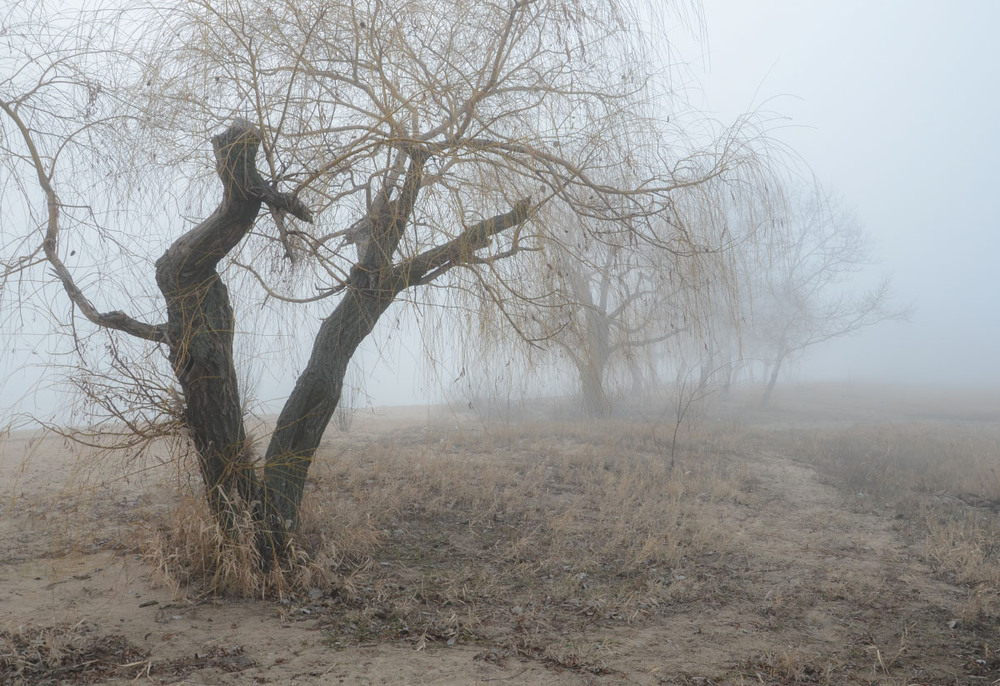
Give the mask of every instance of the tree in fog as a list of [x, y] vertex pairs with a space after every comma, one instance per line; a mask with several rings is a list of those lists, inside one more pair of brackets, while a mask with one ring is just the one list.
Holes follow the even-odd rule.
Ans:
[[[682, 286], [669, 265], [671, 254], [664, 249], [638, 250], [602, 245], [599, 249], [572, 253], [562, 252], [548, 270], [554, 286], [552, 293], [555, 301], [561, 304], [555, 312], [559, 320], [558, 330], [550, 337], [550, 343], [570, 360], [578, 377], [582, 404], [586, 415], [597, 416], [610, 412], [611, 402], [607, 388], [607, 374], [612, 363], [639, 374], [640, 360], [652, 347], [677, 335], [684, 329], [680, 294]], [[580, 261], [589, 252], [588, 260]]]
[[[307, 472], [340, 397], [350, 357], [393, 303], [434, 287], [442, 302], [491, 311], [512, 327], [540, 295], [527, 279], [539, 253], [569, 250], [584, 236], [624, 262], [627, 251], [685, 241], [675, 216], [678, 199], [707, 180], [752, 173], [758, 161], [741, 128], [724, 130], [694, 146], [658, 75], [665, 65], [640, 27], [659, 11], [622, 0], [404, 0], [348, 0], [342, 3], [180, 0], [72, 13], [33, 1], [17, 3], [0, 18], [0, 163], [4, 164], [2, 282], [6, 326], [32, 306], [71, 336], [78, 366], [106, 380], [93, 399], [135, 433], [152, 430], [173, 405], [196, 453], [210, 509], [225, 532], [238, 520], [255, 522], [263, 565], [282, 559], [297, 525]], [[242, 368], [235, 353], [251, 360], [274, 354], [272, 345], [312, 337], [312, 350], [260, 456], [247, 430]], [[574, 218], [571, 238], [556, 234], [554, 216]], [[156, 372], [171, 374], [178, 388], [170, 388]], [[304, 308], [307, 316], [291, 317], [285, 308]]]
[[578, 378], [583, 409], [590, 416], [607, 413], [611, 406], [610, 384], [628, 384], [626, 396], [637, 401], [642, 391], [655, 385], [658, 368], [670, 366], [684, 349], [686, 359], [699, 359], [703, 376], [726, 356], [735, 354], [732, 337], [724, 337], [737, 329], [738, 306], [746, 281], [746, 252], [754, 252], [760, 226], [774, 219], [773, 201], [762, 178], [749, 179], [724, 173], [674, 196], [670, 213], [656, 217], [643, 230], [652, 239], [639, 245], [621, 245], [593, 239], [596, 231], [556, 231], [571, 236], [576, 243], [557, 243], [558, 249], [544, 255], [546, 262], [537, 269], [549, 287], [551, 329], [547, 344], [569, 359]]
[[756, 279], [747, 308], [752, 313], [748, 345], [765, 365], [765, 388], [761, 402], [767, 406], [784, 365], [802, 355], [808, 348], [835, 338], [851, 335], [880, 322], [905, 317], [907, 312], [897, 308], [890, 302], [890, 282], [884, 277], [874, 288], [858, 291], [848, 284], [870, 261], [868, 240], [856, 217], [842, 210], [818, 190], [814, 194], [795, 198], [789, 202], [783, 220], [769, 232], [761, 247]]

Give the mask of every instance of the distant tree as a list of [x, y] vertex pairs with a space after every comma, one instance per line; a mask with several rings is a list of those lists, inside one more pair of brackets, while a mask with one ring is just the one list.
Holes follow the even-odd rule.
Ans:
[[[724, 355], [732, 355], [746, 280], [746, 253], [756, 253], [759, 227], [774, 220], [774, 202], [765, 183], [746, 183], [746, 179], [722, 174], [675, 198], [670, 215], [648, 222], [645, 233], [654, 239], [639, 245], [618, 245], [589, 239], [595, 231], [574, 231], [577, 242], [543, 255], [547, 262], [537, 270], [550, 286], [548, 302], [555, 325], [547, 343], [568, 357], [577, 373], [584, 412], [592, 416], [607, 413], [611, 407], [610, 382], [631, 382], [628, 392], [636, 401], [643, 390], [655, 386], [657, 370], [684, 349], [686, 359], [701, 359], [701, 387]], [[690, 371], [684, 362], [685, 376]]]
[[[430, 285], [496, 312], [513, 325], [512, 307], [529, 306], [535, 297], [523, 270], [537, 263], [528, 257], [560, 240], [550, 216], [577, 217], [572, 229], [608, 246], [607, 255], [684, 240], [675, 212], [680, 198], [712, 178], [751, 177], [760, 164], [746, 123], [694, 144], [675, 101], [660, 95], [662, 61], [643, 27], [660, 5], [622, 0], [432, 0], [316, 2], [309, 0], [168, 0], [122, 8], [112, 3], [78, 12], [33, 0], [15, 3], [0, 16], [0, 162], [6, 170], [0, 281], [5, 317], [34, 306], [72, 335], [79, 365], [120, 381], [102, 388], [97, 401], [134, 433], [159, 422], [155, 409], [174, 407], [198, 457], [208, 503], [224, 532], [236, 521], [254, 521], [262, 564], [282, 563], [298, 523], [307, 472], [339, 400], [351, 356], [394, 302]], [[269, 345], [311, 336], [312, 349], [260, 457], [247, 431], [238, 350], [251, 360], [269, 354]], [[294, 304], [321, 318], [317, 331], [303, 318], [291, 325], [282, 308]], [[178, 388], [151, 384], [165, 357]], [[214, 152], [214, 177], [203, 148], [209, 136]], [[616, 182], [615, 167], [628, 167], [628, 185]], [[670, 237], [653, 230], [657, 226], [675, 227]], [[132, 393], [152, 401], [133, 404]]]
[[673, 262], [674, 278], [681, 286], [672, 301], [684, 304], [678, 310], [681, 334], [658, 352], [664, 366], [673, 371], [676, 385], [697, 390], [696, 396], [719, 384], [728, 389], [742, 361], [745, 337], [751, 333], [748, 324], [752, 317], [752, 290], [759, 273], [757, 256], [768, 249], [769, 230], [781, 216], [784, 207], [780, 180], [771, 179], [769, 183], [753, 188], [752, 193], [736, 194], [724, 184], [712, 183], [702, 185], [697, 205], [688, 207], [684, 214], [688, 220], [687, 234], [694, 236], [697, 247], [691, 254], [676, 256]]
[[754, 349], [754, 356], [765, 362], [765, 389], [760, 403], [768, 405], [782, 368], [809, 348], [832, 339], [856, 334], [863, 329], [887, 320], [904, 318], [909, 312], [891, 303], [889, 278], [883, 278], [874, 288], [858, 291], [852, 288], [850, 280], [871, 263], [867, 238], [855, 217], [841, 209], [818, 189], [814, 194], [793, 198], [788, 204], [784, 218], [761, 243], [756, 279], [748, 306], [751, 312], [748, 345]]
[[637, 360], [652, 347], [677, 335], [683, 330], [682, 284], [668, 266], [675, 256], [665, 250], [627, 250], [620, 247], [602, 245], [590, 251], [594, 256], [586, 262], [579, 261], [584, 251], [573, 254], [562, 253], [552, 266], [550, 276], [554, 285], [552, 293], [555, 301], [562, 304], [557, 311], [560, 326], [548, 341], [569, 358], [578, 376], [584, 413], [592, 417], [608, 413], [613, 405], [606, 386], [609, 365], [636, 366]]

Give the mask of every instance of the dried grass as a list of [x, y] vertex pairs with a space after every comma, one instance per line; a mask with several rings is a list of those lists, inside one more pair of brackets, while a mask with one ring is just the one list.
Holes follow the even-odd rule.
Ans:
[[294, 565], [265, 574], [260, 571], [249, 537], [225, 540], [195, 493], [181, 497], [166, 529], [148, 546], [147, 557], [175, 589], [195, 582], [207, 592], [232, 595], [301, 594], [319, 588], [327, 602], [341, 605], [336, 614], [359, 635], [445, 638], [482, 630], [489, 619], [533, 623], [556, 605], [582, 617], [600, 616], [636, 622], [669, 599], [682, 597], [688, 585], [683, 571], [693, 558], [726, 552], [730, 537], [717, 518], [718, 507], [739, 507], [753, 498], [744, 482], [747, 474], [718, 453], [688, 451], [682, 454], [682, 469], [668, 470], [663, 444], [644, 427], [566, 423], [508, 427], [492, 432], [416, 430], [378, 439], [344, 439], [318, 456], [307, 488], [300, 553]]
[[855, 508], [866, 510], [890, 509], [896, 512], [901, 527], [916, 542], [925, 560], [946, 580], [970, 589], [966, 620], [987, 622], [1000, 616], [1000, 467], [1000, 428], [994, 424], [921, 422], [855, 427], [830, 431], [791, 434], [787, 437], [798, 457], [816, 465], [842, 489]]
[[337, 579], [333, 571], [348, 566], [346, 547], [354, 557], [363, 557], [366, 550], [370, 552], [376, 536], [370, 527], [354, 526], [338, 530], [339, 538], [328, 538], [319, 526], [323, 514], [310, 507], [304, 512], [301, 536], [293, 542], [288, 560], [280, 566], [264, 566], [256, 540], [257, 527], [248, 514], [225, 533], [210, 513], [203, 497], [196, 493], [181, 494], [166, 522], [144, 546], [144, 557], [159, 578], [176, 592], [195, 583], [203, 594], [237, 597], [283, 597], [307, 592], [310, 588], [330, 586]]
[[60, 684], [64, 683], [85, 684], [100, 683], [113, 676], [132, 676], [139, 671], [137, 666], [146, 662], [147, 653], [135, 647], [123, 636], [115, 634], [102, 634], [98, 627], [87, 622], [80, 622], [76, 624], [50, 627], [21, 627], [0, 631], [0, 683], [13, 685], [22, 684]]
[[[821, 657], [792, 648], [787, 648], [782, 650], [763, 653], [749, 658], [737, 666], [742, 675], [738, 683], [743, 684], [777, 683], [802, 684], [812, 683], [825, 684], [835, 684], [832, 666], [824, 665]], [[752, 675], [752, 680], [747, 680], [747, 675]]]
[[155, 683], [172, 683], [196, 670], [214, 668], [227, 672], [238, 672], [255, 665], [254, 661], [244, 654], [242, 646], [225, 647], [215, 646], [194, 655], [162, 660], [151, 659], [149, 651], [138, 647], [124, 635], [104, 632], [99, 625], [84, 620], [72, 625], [65, 624], [45, 627], [23, 626], [0, 632], [0, 683], [12, 686], [27, 686], [106, 683], [110, 680], [147, 681]]

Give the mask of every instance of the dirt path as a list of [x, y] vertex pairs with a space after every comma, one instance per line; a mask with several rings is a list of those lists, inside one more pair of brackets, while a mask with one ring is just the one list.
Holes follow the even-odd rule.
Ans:
[[[652, 684], [824, 683], [935, 684], [993, 683], [998, 664], [984, 649], [998, 648], [997, 641], [961, 624], [965, 591], [937, 579], [898, 532], [890, 513], [855, 511], [809, 467], [762, 445], [739, 457], [750, 498], [746, 503], [721, 504], [712, 516], [729, 541], [717, 551], [700, 551], [670, 580], [673, 600], [645, 618], [595, 618], [582, 629], [547, 626], [536, 638], [540, 649], [512, 656], [488, 644], [398, 641], [362, 643], [331, 632], [321, 613], [312, 614], [306, 600], [286, 603], [190, 601], [155, 583], [148, 567], [125, 548], [109, 551], [107, 542], [124, 538], [141, 518], [159, 511], [153, 480], [111, 490], [107, 479], [94, 480], [86, 498], [72, 497], [56, 475], [72, 473], [63, 443], [17, 445], [10, 439], [1, 454], [0, 471], [4, 480], [0, 540], [0, 631], [63, 626], [76, 638], [118, 635], [149, 656], [131, 661], [127, 683], [156, 663], [152, 683], [219, 684], [465, 684], [484, 683], [553, 684], [623, 683]], [[34, 456], [27, 465], [18, 461], [29, 448]]]
[[902, 539], [889, 515], [851, 511], [840, 492], [822, 483], [813, 469], [786, 456], [765, 450], [749, 456], [745, 464], [759, 500], [726, 522], [743, 552], [704, 566], [685, 600], [664, 611], [663, 617], [626, 632], [609, 632], [602, 638], [618, 645], [608, 663], [636, 684], [795, 683], [965, 684], [1000, 679], [999, 665], [973, 634], [963, 632], [959, 618], [967, 591], [934, 578], [930, 568], [916, 557], [911, 545]]

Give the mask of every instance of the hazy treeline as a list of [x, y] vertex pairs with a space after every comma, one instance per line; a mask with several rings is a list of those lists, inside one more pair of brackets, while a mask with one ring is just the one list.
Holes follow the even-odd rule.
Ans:
[[[526, 365], [503, 363], [504, 372], [486, 365], [481, 374], [457, 382], [448, 394], [484, 403], [488, 396], [558, 395], [567, 391], [578, 396], [581, 409], [589, 415], [611, 414], [616, 405], [633, 406], [666, 389], [729, 389], [733, 384], [758, 385], [761, 405], [768, 403], [782, 371], [802, 358], [810, 348], [834, 338], [851, 335], [883, 320], [905, 317], [906, 310], [892, 304], [888, 278], [882, 277], [873, 288], [862, 288], [858, 283], [871, 263], [867, 236], [850, 211], [815, 184], [792, 181], [760, 189], [756, 204], [737, 206], [725, 192], [698, 198], [700, 204], [684, 207], [683, 221], [695, 247], [687, 250], [665, 250], [656, 245], [629, 249], [597, 242], [556, 253], [556, 258], [536, 266], [550, 294], [540, 309], [543, 324], [529, 349], [521, 349]], [[517, 376], [528, 368], [527, 379]]]

